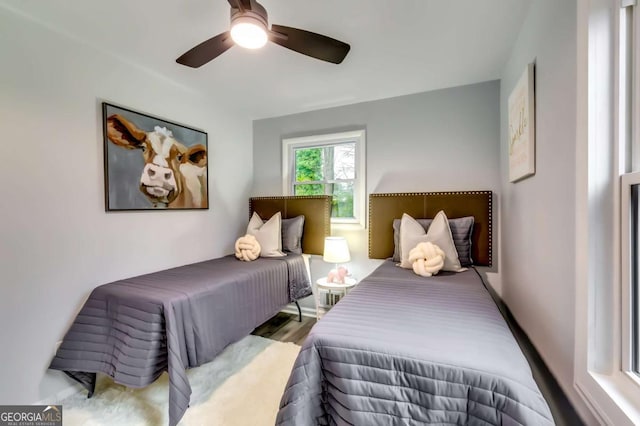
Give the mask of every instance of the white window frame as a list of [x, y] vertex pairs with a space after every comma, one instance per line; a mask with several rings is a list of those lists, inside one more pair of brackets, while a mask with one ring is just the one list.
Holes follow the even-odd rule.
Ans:
[[[637, 7], [633, 14], [633, 36], [624, 37], [626, 7], [634, 7], [635, 0], [578, 0], [578, 14], [576, 168], [576, 325], [574, 386], [600, 423], [612, 425], [640, 424], [640, 380], [632, 369], [631, 276], [632, 248], [630, 242], [630, 205], [631, 186], [640, 182], [640, 173], [629, 173], [632, 167], [631, 151], [640, 152], [640, 144], [635, 131], [628, 132], [631, 117], [637, 121], [638, 79], [638, 58], [640, 21]], [[627, 45], [632, 42], [636, 64], [629, 66], [622, 53]], [[636, 92], [630, 101], [626, 96], [630, 81]], [[635, 111], [627, 114], [629, 104]], [[637, 148], [629, 150], [633, 143]], [[633, 81], [628, 78], [630, 70]]]
[[633, 172], [622, 175], [621, 180], [621, 288], [620, 292], [621, 306], [621, 322], [620, 335], [621, 353], [619, 370], [630, 378], [636, 384], [640, 384], [640, 377], [634, 372], [634, 332], [632, 324], [634, 320], [634, 314], [633, 287], [635, 286], [633, 273], [634, 241], [632, 222], [632, 187], [640, 184], [640, 172]]
[[354, 205], [354, 218], [331, 218], [331, 223], [339, 228], [364, 228], [366, 224], [366, 131], [360, 130], [292, 138], [286, 138], [282, 140], [282, 167], [283, 195], [293, 195], [293, 181], [295, 177], [295, 165], [294, 150], [300, 148], [324, 147], [349, 142], [355, 142], [355, 166], [354, 195], [353, 199]]

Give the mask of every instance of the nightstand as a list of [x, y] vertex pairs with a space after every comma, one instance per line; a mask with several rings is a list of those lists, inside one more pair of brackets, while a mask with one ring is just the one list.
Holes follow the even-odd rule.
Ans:
[[353, 288], [358, 284], [356, 279], [349, 277], [345, 277], [345, 283], [327, 283], [327, 278], [321, 278], [316, 281], [316, 288], [315, 295], [317, 314], [317, 319], [319, 319], [333, 306]]

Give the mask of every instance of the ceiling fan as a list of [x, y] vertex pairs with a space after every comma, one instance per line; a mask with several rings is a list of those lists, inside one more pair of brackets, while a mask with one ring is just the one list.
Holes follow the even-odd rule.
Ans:
[[231, 29], [201, 43], [185, 53], [176, 60], [177, 63], [194, 68], [198, 68], [225, 52], [235, 44], [251, 49], [256, 49], [264, 46], [268, 40], [279, 45], [308, 56], [325, 61], [338, 64], [343, 61], [350, 49], [350, 45], [323, 35], [295, 28], [273, 24], [269, 30], [267, 10], [255, 0], [228, 0], [231, 7]]

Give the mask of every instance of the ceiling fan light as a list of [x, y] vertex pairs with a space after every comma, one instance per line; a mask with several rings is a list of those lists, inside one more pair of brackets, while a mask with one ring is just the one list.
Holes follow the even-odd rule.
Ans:
[[231, 36], [235, 43], [242, 47], [250, 49], [257, 49], [263, 47], [266, 43], [268, 39], [266, 28], [254, 19], [237, 19], [233, 24], [231, 30]]

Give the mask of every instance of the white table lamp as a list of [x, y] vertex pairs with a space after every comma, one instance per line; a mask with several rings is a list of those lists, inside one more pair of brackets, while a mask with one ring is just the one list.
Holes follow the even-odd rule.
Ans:
[[[345, 263], [350, 261], [350, 254], [347, 242], [344, 237], [326, 237], [324, 243], [323, 260], [328, 263], [332, 263], [336, 265], [335, 274], [336, 276], [338, 273], [338, 264]], [[344, 277], [335, 277], [339, 279], [339, 282], [343, 282]], [[328, 278], [330, 279], [333, 273], [330, 273]]]

